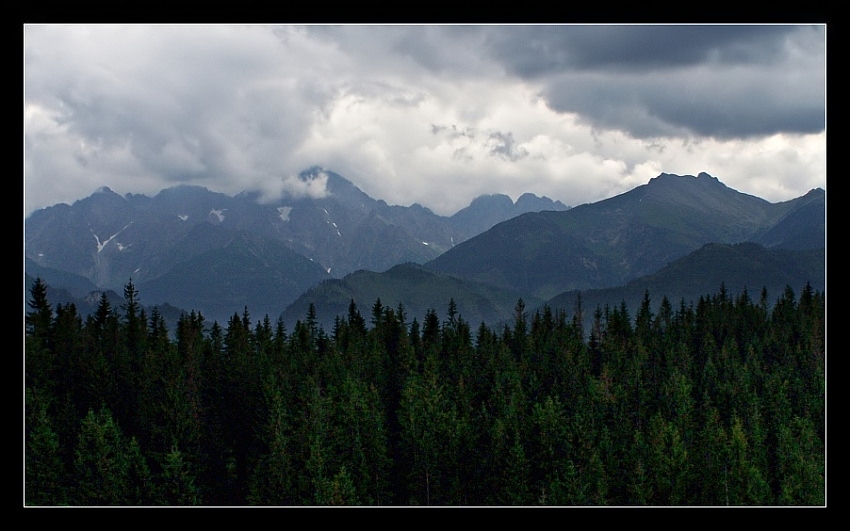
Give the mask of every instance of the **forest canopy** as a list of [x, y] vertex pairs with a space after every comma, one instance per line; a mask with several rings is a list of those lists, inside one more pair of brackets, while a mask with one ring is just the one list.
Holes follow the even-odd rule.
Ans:
[[807, 285], [798, 294], [790, 286], [771, 303], [769, 294], [728, 296], [724, 288], [693, 303], [663, 299], [655, 314], [648, 291], [639, 307], [596, 308], [591, 319], [547, 306], [530, 313], [519, 299], [513, 322], [496, 328], [466, 322], [450, 299], [443, 319], [432, 309], [419, 319], [376, 299], [364, 318], [354, 300], [328, 331], [317, 325], [313, 307], [289, 328], [282, 320], [252, 319], [247, 307], [221, 325], [193, 312], [183, 314], [172, 332], [155, 309], [148, 316], [131, 281], [124, 288], [124, 303], [115, 309], [104, 295], [95, 313], [83, 318], [73, 305], [48, 304], [45, 284], [38, 278], [29, 290], [25, 343], [25, 506], [192, 505], [426, 505], [449, 506], [506, 505], [825, 505], [825, 296]]

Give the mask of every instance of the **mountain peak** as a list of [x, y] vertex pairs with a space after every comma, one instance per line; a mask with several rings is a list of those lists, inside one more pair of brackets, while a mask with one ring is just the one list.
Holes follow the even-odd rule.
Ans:
[[492, 194], [482, 194], [472, 200], [469, 205], [495, 207], [504, 207], [508, 208], [512, 207], [514, 203], [508, 195], [497, 193]]
[[696, 176], [689, 174], [682, 175], [671, 173], [662, 172], [657, 177], [651, 178], [649, 182], [667, 182], [677, 180], [682, 180], [689, 179], [701, 181], [719, 181], [717, 178], [705, 172], [699, 172]]
[[112, 204], [119, 205], [125, 203], [126, 199], [113, 191], [107, 186], [102, 186], [97, 189], [89, 196], [76, 201], [75, 204], [86, 205], [95, 205]]
[[656, 177], [650, 180], [661, 179], [681, 178], [702, 179], [710, 179], [717, 180], [717, 178], [713, 176], [706, 172], [700, 172], [695, 176], [691, 174], [683, 174], [683, 175], [672, 173], [662, 172]]
[[207, 188], [199, 185], [195, 185], [182, 183], [177, 185], [170, 187], [162, 189], [157, 195], [167, 195], [189, 191], [202, 192], [210, 192]]
[[117, 198], [125, 201], [125, 198], [115, 192], [107, 186], [101, 186], [94, 191], [89, 197], [84, 199], [90, 199], [98, 197], [103, 197], [112, 199]]
[[314, 179], [318, 177], [323, 173], [327, 173], [325, 169], [319, 166], [313, 166], [302, 171], [298, 175], [299, 179], [303, 181], [309, 181]]
[[680, 175], [668, 173], [661, 173], [657, 177], [650, 179], [647, 185], [652, 189], [657, 191], [671, 189], [679, 190], [718, 189], [730, 189], [717, 178], [705, 172], [700, 172], [696, 176], [688, 174], [686, 175]]
[[555, 201], [546, 196], [539, 197], [534, 194], [529, 192], [522, 195], [518, 198], [515, 204], [518, 209], [523, 213], [532, 211], [555, 210], [566, 210], [570, 207], [568, 207], [560, 201]]

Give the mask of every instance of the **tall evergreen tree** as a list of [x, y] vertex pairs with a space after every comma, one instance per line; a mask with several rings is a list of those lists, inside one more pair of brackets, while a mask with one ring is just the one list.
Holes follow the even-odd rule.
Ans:
[[25, 470], [25, 504], [29, 506], [54, 505], [67, 505], [66, 469], [62, 459], [59, 435], [54, 431], [52, 419], [48, 416], [47, 397], [27, 387], [26, 392], [26, 411]]
[[202, 501], [199, 491], [195, 483], [195, 476], [190, 462], [185, 459], [184, 455], [175, 445], [169, 452], [165, 454], [161, 465], [162, 471], [157, 492], [156, 505], [181, 506], [190, 506], [201, 505]]
[[30, 288], [30, 298], [27, 303], [29, 308], [25, 317], [26, 330], [25, 343], [25, 382], [27, 386], [49, 389], [54, 385], [53, 379], [56, 368], [55, 351], [50, 339], [53, 314], [50, 304], [48, 303], [46, 286], [39, 276]]
[[74, 504], [79, 505], [109, 506], [116, 505], [149, 505], [151, 492], [150, 473], [134, 438], [127, 440], [108, 409], [103, 408], [97, 413], [91, 410], [81, 423], [79, 439], [76, 449], [75, 472], [75, 480], [72, 496]]

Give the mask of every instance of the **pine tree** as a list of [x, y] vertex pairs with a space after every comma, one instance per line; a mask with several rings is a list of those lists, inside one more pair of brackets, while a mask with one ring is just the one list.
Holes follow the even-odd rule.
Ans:
[[571, 457], [575, 455], [571, 450], [568, 435], [568, 428], [565, 411], [558, 397], [548, 396], [541, 402], [535, 403], [531, 413], [532, 432], [530, 436], [532, 447], [530, 459], [533, 464], [532, 477], [535, 492], [549, 505], [566, 505], [585, 504], [586, 500], [582, 490], [578, 485], [580, 478], [572, 478], [576, 481], [566, 481], [574, 464]]
[[150, 500], [150, 472], [134, 438], [127, 440], [108, 409], [103, 408], [96, 414], [91, 409], [81, 423], [79, 439], [76, 449], [75, 470], [75, 482], [72, 498], [74, 505], [142, 505]]
[[331, 497], [332, 479], [335, 472], [336, 456], [332, 447], [333, 439], [330, 401], [317, 382], [312, 382], [311, 398], [308, 405], [308, 417], [304, 435], [304, 441], [307, 449], [305, 465], [306, 469], [306, 475], [304, 479], [309, 482], [309, 487], [304, 491], [310, 493], [303, 503], [310, 505], [329, 505]]
[[405, 458], [410, 465], [409, 471], [410, 505], [458, 505], [462, 503], [463, 493], [456, 474], [460, 463], [460, 449], [465, 428], [455, 406], [447, 397], [447, 389], [439, 380], [439, 362], [432, 353], [426, 359], [423, 373], [411, 373], [402, 392], [399, 419], [401, 427], [401, 437], [405, 450]]
[[165, 454], [161, 465], [162, 471], [159, 481], [157, 504], [172, 506], [192, 506], [201, 504], [201, 499], [199, 491], [195, 484], [195, 478], [191, 464], [177, 447], [173, 446], [169, 452]]
[[789, 424], [780, 426], [778, 437], [778, 468], [779, 490], [777, 501], [779, 505], [821, 506], [825, 504], [825, 456], [823, 442], [817, 436], [812, 421], [795, 415]]
[[649, 505], [653, 498], [652, 483], [647, 465], [646, 446], [644, 441], [642, 432], [639, 430], [635, 430], [629, 452], [629, 472], [626, 487], [627, 491], [625, 505]]
[[665, 420], [659, 412], [652, 417], [648, 429], [649, 434], [650, 456], [649, 465], [656, 480], [653, 490], [656, 494], [655, 503], [659, 505], [683, 505], [688, 503], [686, 494], [689, 486], [688, 480], [690, 473], [691, 466], [688, 453], [681, 432], [674, 422]]
[[727, 433], [720, 418], [717, 408], [712, 405], [708, 397], [705, 393], [701, 404], [702, 417], [702, 425], [699, 431], [693, 459], [694, 465], [699, 472], [701, 479], [697, 484], [697, 496], [694, 502], [700, 505], [709, 505], [713, 506], [730, 505], [729, 482], [729, 447]]
[[391, 496], [389, 490], [391, 466], [387, 443], [387, 430], [378, 391], [373, 385], [369, 385], [348, 375], [336, 391], [335, 401], [337, 452], [346, 469], [346, 476], [355, 488], [354, 499], [365, 505], [377, 505], [390, 502]]
[[140, 377], [146, 345], [147, 333], [147, 318], [138, 301], [138, 291], [130, 280], [124, 287], [124, 319], [120, 327], [120, 338], [114, 354], [115, 399], [114, 414], [117, 422], [124, 426], [125, 434], [138, 435], [142, 429], [138, 422]]
[[56, 361], [54, 348], [50, 339], [51, 334], [52, 310], [47, 298], [46, 286], [39, 276], [30, 289], [31, 298], [27, 303], [30, 309], [25, 316], [26, 331], [25, 340], [25, 365], [26, 385], [32, 387], [43, 388], [47, 391], [51, 391], [54, 384], [53, 379]]
[[60, 505], [67, 504], [66, 473], [60, 450], [60, 441], [47, 411], [47, 398], [27, 387], [26, 392], [27, 417], [26, 423], [25, 478], [25, 502], [27, 506]]
[[770, 489], [768, 484], [761, 472], [752, 462], [750, 456], [751, 452], [745, 431], [741, 420], [735, 415], [732, 424], [729, 443], [728, 492], [728, 505], [767, 505], [770, 500]]
[[528, 316], [525, 310], [525, 304], [522, 298], [519, 298], [514, 308], [514, 325], [511, 337], [512, 338], [511, 347], [515, 357], [519, 361], [523, 363], [529, 351], [529, 347], [527, 344], [527, 320]]
[[261, 437], [265, 444], [266, 453], [260, 457], [252, 474], [249, 490], [248, 502], [253, 505], [296, 505], [299, 501], [296, 494], [295, 466], [293, 462], [296, 444], [286, 401], [282, 387], [274, 376], [270, 375], [269, 380], [265, 386], [268, 416]]
[[27, 332], [34, 336], [46, 336], [49, 329], [52, 313], [47, 297], [47, 286], [39, 276], [30, 288], [29, 292], [31, 297], [27, 304], [31, 310], [27, 313], [26, 319]]

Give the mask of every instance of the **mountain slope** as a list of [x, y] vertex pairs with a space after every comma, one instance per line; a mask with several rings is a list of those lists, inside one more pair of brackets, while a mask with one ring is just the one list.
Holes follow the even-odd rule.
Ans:
[[[529, 213], [504, 222], [448, 251], [426, 265], [429, 269], [500, 286], [546, 299], [567, 290], [600, 288], [621, 285], [632, 279], [653, 273], [669, 263], [709, 243], [739, 243], [757, 236], [764, 238], [773, 235], [772, 246], [781, 246], [785, 240], [782, 235], [810, 233], [823, 223], [823, 215], [813, 198], [824, 195], [822, 190], [812, 192], [813, 197], [773, 204], [759, 198], [735, 191], [708, 174], [702, 173], [696, 177], [662, 174], [646, 184], [611, 199], [579, 206], [563, 212]], [[794, 234], [792, 227], [807, 226]]]
[[280, 243], [318, 264], [331, 275], [339, 277], [359, 269], [382, 270], [406, 261], [424, 263], [496, 222], [530, 208], [566, 208], [562, 204], [530, 195], [515, 204], [506, 198], [511, 207], [482, 221], [481, 208], [471, 205], [465, 216], [476, 222], [464, 223], [464, 217], [439, 216], [418, 204], [410, 207], [394, 206], [370, 197], [338, 174], [316, 167], [300, 173], [298, 186], [310, 191], [310, 195], [285, 195], [272, 202], [262, 202], [256, 193], [244, 193], [233, 197], [196, 186], [183, 185], [163, 190], [152, 198], [137, 193], [122, 197], [105, 187], [71, 205], [58, 205], [37, 211], [25, 220], [25, 256], [37, 264], [82, 276], [101, 287], [118, 290], [131, 278], [138, 283], [151, 281], [167, 273], [192, 253], [208, 250], [186, 239], [199, 225], [249, 233], [257, 237]]
[[566, 310], [570, 316], [573, 312], [580, 292], [584, 322], [588, 323], [596, 308], [614, 307], [624, 302], [633, 313], [639, 307], [647, 290], [650, 296], [652, 310], [657, 311], [663, 297], [667, 297], [675, 309], [683, 300], [686, 305], [697, 302], [701, 296], [717, 293], [722, 285], [730, 297], [737, 297], [746, 289], [751, 300], [759, 300], [763, 288], [767, 290], [769, 304], [773, 303], [789, 285], [797, 294], [808, 282], [815, 290], [826, 291], [825, 249], [794, 250], [784, 249], [768, 249], [758, 244], [748, 242], [736, 244], [708, 244], [652, 274], [635, 279], [623, 286], [603, 289], [573, 290], [560, 294], [545, 302], [549, 307]]
[[[69, 295], [81, 297], [90, 292], [97, 290], [97, 286], [85, 277], [53, 268], [45, 267], [39, 265], [29, 258], [25, 258], [25, 278], [28, 277], [32, 279], [41, 278], [44, 283], [49, 285], [57, 290], [65, 290]], [[25, 282], [28, 290], [31, 282]]]
[[[293, 300], [304, 291], [330, 277], [323, 268], [279, 243], [250, 235], [241, 231], [217, 232], [209, 234], [215, 238], [226, 236], [227, 241], [209, 245], [207, 249], [190, 255], [164, 275], [138, 285], [139, 292], [146, 300], [158, 303], [167, 302], [185, 308], [200, 311], [209, 321], [216, 320], [223, 324], [235, 313], [241, 315], [246, 305], [251, 314], [259, 318], [267, 314], [274, 319]], [[212, 232], [207, 228], [192, 233]]]
[[[458, 312], [466, 321], [476, 325], [482, 322], [493, 323], [509, 319], [520, 295], [511, 291], [476, 282], [464, 281], [454, 277], [429, 271], [418, 265], [409, 263], [396, 266], [382, 273], [359, 271], [340, 279], [328, 280], [305, 293], [289, 306], [282, 315], [284, 322], [289, 323], [305, 319], [310, 303], [314, 305], [318, 322], [330, 331], [336, 316], [346, 317], [352, 299], [364, 317], [378, 298], [384, 306], [395, 307], [402, 302], [409, 323], [415, 318], [421, 323], [429, 310], [433, 310], [443, 317], [451, 299], [455, 301]], [[533, 299], [525, 304], [538, 304], [539, 300]]]
[[501, 194], [481, 195], [472, 201], [469, 206], [459, 211], [451, 217], [452, 225], [467, 238], [481, 233], [491, 228], [502, 221], [507, 220], [528, 212], [553, 211], [562, 211], [570, 209], [559, 201], [553, 201], [546, 197], [538, 197], [532, 194], [522, 194], [515, 203], [508, 196]]
[[811, 191], [802, 197], [789, 203], [789, 210], [780, 220], [761, 233], [753, 237], [751, 241], [762, 244], [767, 247], [800, 250], [825, 248], [826, 237], [825, 214], [826, 210], [824, 190], [817, 189]]
[[[111, 290], [102, 291], [94, 287], [88, 291], [80, 292], [81, 285], [69, 286], [65, 284], [61, 277], [51, 277], [50, 272], [43, 269], [39, 273], [47, 273], [48, 277], [40, 274], [33, 276], [28, 273], [24, 274], [25, 300], [29, 302], [31, 295], [30, 290], [35, 282], [36, 278], [41, 278], [46, 287], [47, 299], [53, 310], [60, 304], [66, 307], [73, 304], [77, 313], [83, 320], [96, 312], [101, 300], [101, 296], [105, 294], [112, 308], [120, 313], [125, 302], [123, 295]], [[145, 298], [140, 298], [139, 303], [149, 318], [155, 309], [163, 319], [166, 326], [171, 333], [175, 335], [177, 323], [184, 310], [167, 303], [155, 305], [147, 304]], [[51, 279], [58, 284], [53, 284], [47, 279]]]

